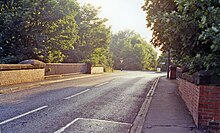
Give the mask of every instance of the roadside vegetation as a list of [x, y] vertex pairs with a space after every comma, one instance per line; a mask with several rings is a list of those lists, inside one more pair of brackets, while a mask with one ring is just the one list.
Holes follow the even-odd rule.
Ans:
[[51, 62], [55, 63], [64, 62], [89, 62], [95, 65], [100, 64], [106, 66], [111, 66], [112, 62], [111, 56], [109, 50], [111, 35], [110, 27], [105, 24], [107, 20], [98, 17], [99, 9], [88, 4], [81, 6], [74, 0], [33, 0], [20, 0], [16, 1], [12, 0], [4, 0], [0, 2], [0, 63], [17, 63], [23, 60], [30, 59], [37, 59], [46, 62]]
[[[119, 31], [119, 32], [112, 35], [112, 39], [110, 47], [110, 51], [112, 52], [113, 56], [114, 63], [113, 64], [115, 69], [119, 69], [122, 67], [123, 69], [132, 70], [154, 70], [155, 68], [157, 57], [157, 53], [151, 44], [147, 43], [141, 36], [133, 31], [127, 30], [123, 31]], [[123, 63], [120, 62], [120, 60], [123, 60]]]
[[220, 71], [220, 13], [220, 0], [165, 0], [167, 1], [159, 0], [146, 0], [143, 9], [147, 14], [146, 18], [147, 22], [147, 27], [150, 27], [153, 31], [153, 38], [151, 42], [156, 46], [160, 46], [164, 52], [170, 51], [173, 60], [176, 64], [187, 67], [189, 68], [191, 73], [193, 73], [201, 70], [205, 70], [209, 72], [214, 75], [219, 75]]
[[[156, 53], [150, 44], [146, 43], [138, 34], [130, 31], [122, 31], [112, 35], [111, 27], [106, 25], [107, 19], [99, 18], [100, 9], [89, 4], [81, 5], [75, 0], [0, 0], [0, 63], [16, 63], [28, 59], [37, 59], [49, 63], [60, 63], [83, 62], [90, 63], [94, 66], [103, 66], [106, 68], [111, 68], [114, 66], [119, 69], [118, 62], [119, 58], [123, 58], [124, 62], [123, 64], [126, 69], [137, 69], [142, 70], [154, 68], [154, 64], [156, 59]], [[121, 42], [116, 38], [122, 38]]]

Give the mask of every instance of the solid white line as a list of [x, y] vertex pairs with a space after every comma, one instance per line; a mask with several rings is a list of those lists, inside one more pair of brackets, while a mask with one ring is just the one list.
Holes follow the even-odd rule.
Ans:
[[55, 133], [61, 133], [67, 128], [80, 119], [78, 118], [74, 119], [73, 121], [69, 123], [65, 126], [54, 132]]
[[77, 79], [81, 79], [85, 78], [96, 77], [104, 74], [99, 74], [101, 75], [98, 74], [96, 75], [88, 75], [77, 77], [69, 78], [65, 79], [61, 79], [57, 80], [44, 82], [39, 85], [41, 85], [53, 83], [56, 83], [65, 81], [69, 81]]
[[158, 83], [160, 79], [160, 77], [156, 79], [155, 83], [150, 96], [153, 96], [156, 89]]
[[147, 97], [149, 97], [151, 95], [152, 91], [152, 89], [148, 91], [150, 92], [147, 93]]
[[104, 122], [106, 123], [110, 123], [123, 125], [127, 125], [131, 126], [133, 125], [129, 123], [119, 122], [114, 121], [102, 120], [96, 119], [84, 118], [80, 118], [78, 119], [85, 120], [89, 120], [94, 121], [101, 122], [105, 123]]
[[152, 97], [154, 93], [155, 88], [159, 80], [159, 78], [156, 78], [155, 81], [154, 81], [152, 86], [147, 94], [147, 97]]
[[113, 121], [101, 120], [96, 119], [82, 118], [77, 118], [75, 119], [71, 122], [69, 123], [65, 126], [54, 132], [55, 133], [61, 133], [67, 128], [73, 124], [77, 121], [80, 120], [87, 120], [88, 122], [88, 120], [100, 122], [112, 123], [116, 124], [127, 125], [131, 126], [133, 125], [129, 123], [117, 122]]
[[133, 123], [133, 125], [130, 131], [130, 133], [141, 133], [142, 129], [144, 124], [145, 118], [149, 110], [150, 105], [153, 98], [154, 93], [158, 83], [160, 79], [160, 77], [158, 77], [154, 82], [150, 90], [152, 91], [148, 92], [147, 96], [138, 113], [138, 114], [135, 119]]
[[110, 82], [106, 82], [102, 83], [98, 85], [97, 85], [94, 87], [99, 87], [109, 83]]
[[49, 106], [43, 106], [39, 108], [38, 108], [23, 114], [17, 116], [4, 121], [0, 122], [0, 125], [2, 125], [12, 121], [18, 119], [27, 115], [38, 111], [48, 107]]
[[67, 100], [71, 98], [75, 97], [86, 92], [90, 90], [91, 89], [86, 89], [88, 90], [85, 90], [76, 94], [73, 95], [65, 98], [63, 99]]

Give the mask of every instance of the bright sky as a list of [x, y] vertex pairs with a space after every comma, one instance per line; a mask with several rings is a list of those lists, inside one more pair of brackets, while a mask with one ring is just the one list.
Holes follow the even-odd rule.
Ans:
[[145, 16], [146, 18], [145, 12], [142, 11], [141, 6], [143, 5], [144, 1], [145, 0], [76, 0], [82, 4], [89, 3], [96, 7], [101, 7], [101, 10], [100, 17], [109, 19], [108, 20], [108, 25], [112, 27], [113, 33], [118, 32], [118, 31], [128, 29], [133, 30], [137, 33], [138, 33], [149, 42], [151, 38], [152, 34], [150, 30], [146, 28], [146, 23]]

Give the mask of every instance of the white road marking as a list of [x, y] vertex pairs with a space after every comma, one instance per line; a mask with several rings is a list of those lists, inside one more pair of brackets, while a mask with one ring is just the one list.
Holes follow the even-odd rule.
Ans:
[[99, 87], [109, 83], [110, 82], [105, 82], [100, 84], [99, 84], [94, 87]]
[[141, 133], [142, 129], [144, 124], [145, 118], [149, 110], [150, 105], [153, 98], [154, 93], [158, 83], [160, 79], [160, 77], [158, 77], [154, 82], [152, 86], [151, 87], [150, 91], [148, 93], [146, 98], [139, 111], [138, 114], [135, 119], [133, 123], [133, 125], [130, 131], [130, 133]]
[[154, 94], [155, 89], [159, 80], [159, 78], [157, 78], [153, 83], [152, 87], [151, 88], [147, 94], [147, 97], [152, 97]]
[[0, 94], [0, 96], [1, 96], [5, 94]]
[[112, 121], [102, 120], [96, 119], [82, 118], [77, 118], [75, 119], [69, 123], [65, 126], [54, 132], [55, 133], [61, 133], [66, 129], [77, 121], [80, 120], [84, 120], [87, 121], [85, 120], [89, 121], [88, 120], [100, 122], [110, 123], [123, 125], [127, 125], [132, 126], [132, 124], [128, 123], [118, 122]]
[[55, 133], [61, 133], [67, 128], [80, 119], [78, 118], [74, 119], [73, 121], [69, 123], [65, 126], [54, 132]]
[[75, 97], [84, 93], [90, 90], [91, 89], [86, 89], [88, 90], [85, 90], [76, 94], [73, 95], [65, 98], [63, 99], [67, 100], [71, 98]]
[[80, 119], [83, 120], [88, 120], [100, 122], [106, 123], [110, 123], [123, 125], [127, 125], [131, 126], [133, 125], [129, 123], [119, 122], [114, 121], [102, 120], [97, 119], [83, 118], [79, 118], [80, 121]]
[[81, 79], [85, 78], [96, 77], [101, 75], [105, 75], [103, 74], [99, 74], [95, 75], [89, 75], [77, 77], [70, 78], [66, 79], [62, 79], [51, 81], [44, 82], [39, 85], [43, 85], [53, 83], [61, 82], [65, 81], [69, 81], [77, 79]]
[[17, 116], [4, 121], [0, 122], [0, 125], [2, 125], [12, 121], [20, 118], [25, 116], [29, 114], [31, 114], [38, 111], [48, 107], [49, 106], [43, 106], [41, 107], [40, 107], [31, 111], [25, 113]]

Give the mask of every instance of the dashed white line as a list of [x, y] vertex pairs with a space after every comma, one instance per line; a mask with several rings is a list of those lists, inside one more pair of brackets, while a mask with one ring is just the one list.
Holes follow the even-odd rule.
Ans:
[[63, 99], [67, 100], [71, 98], [75, 97], [84, 93], [90, 90], [91, 89], [86, 89], [88, 90], [85, 90], [76, 94], [73, 95], [65, 98]]
[[49, 106], [43, 106], [41, 107], [40, 107], [31, 111], [25, 113], [17, 116], [4, 121], [0, 122], [0, 125], [2, 125], [12, 121], [20, 118], [33, 113], [41, 110], [48, 107]]
[[110, 82], [105, 82], [100, 84], [99, 84], [94, 87], [99, 87], [109, 83]]

